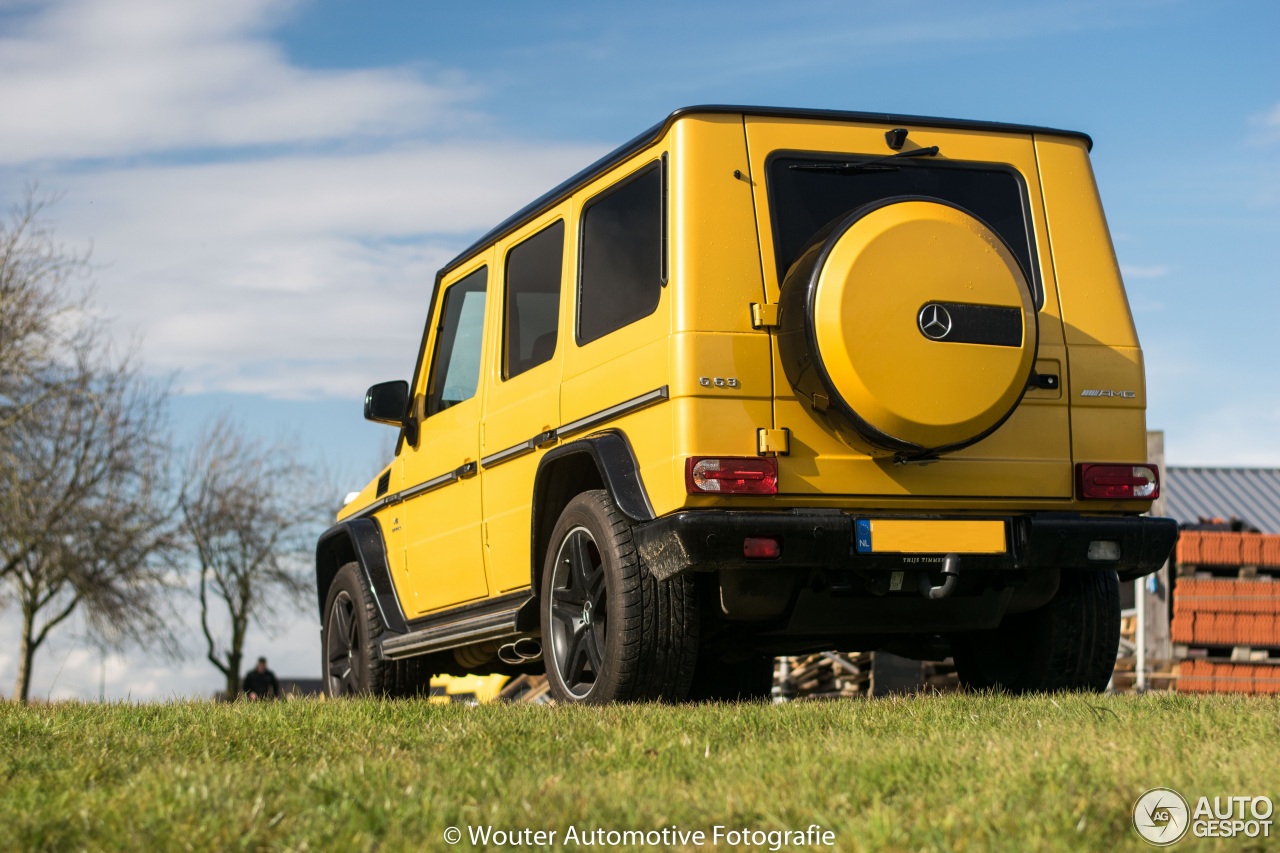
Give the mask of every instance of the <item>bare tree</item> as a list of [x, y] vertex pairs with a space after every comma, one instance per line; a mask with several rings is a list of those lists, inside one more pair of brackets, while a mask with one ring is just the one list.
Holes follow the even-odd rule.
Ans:
[[86, 257], [64, 251], [38, 217], [43, 206], [30, 194], [0, 231], [0, 338], [0, 604], [14, 600], [22, 612], [15, 699], [28, 699], [35, 654], [50, 634], [79, 610], [98, 643], [115, 648], [131, 640], [146, 644], [168, 639], [160, 594], [166, 586], [161, 554], [173, 543], [172, 514], [166, 504], [167, 441], [163, 421], [168, 392], [163, 384], [143, 380], [132, 359], [113, 350], [102, 327], [87, 313], [88, 302], [66, 289], [70, 277], [85, 269]]
[[88, 295], [69, 286], [71, 279], [88, 275], [88, 252], [75, 253], [56, 241], [52, 227], [41, 218], [50, 201], [39, 198], [34, 184], [0, 225], [0, 432], [34, 409], [53, 390], [51, 383], [68, 378], [62, 362], [67, 343], [83, 321]]
[[146, 645], [169, 640], [161, 595], [168, 586], [162, 554], [173, 544], [172, 515], [166, 503], [166, 449], [162, 419], [166, 397], [163, 387], [142, 381], [128, 363], [107, 367], [80, 365], [78, 381], [62, 384], [57, 392], [46, 396], [35, 411], [6, 430], [5, 444], [13, 456], [0, 499], [0, 577], [21, 609], [21, 629], [15, 699], [28, 699], [35, 653], [53, 630], [79, 609], [97, 641], [116, 648], [131, 640]]
[[293, 448], [283, 443], [269, 444], [249, 438], [225, 416], [212, 423], [198, 441], [188, 464], [181, 500], [181, 528], [187, 549], [197, 558], [199, 573], [197, 592], [207, 659], [224, 675], [228, 700], [239, 695], [245, 638], [250, 622], [271, 630], [273, 618], [285, 609], [297, 609], [311, 585], [307, 572], [316, 529], [328, 508], [319, 495], [319, 480], [299, 460]]

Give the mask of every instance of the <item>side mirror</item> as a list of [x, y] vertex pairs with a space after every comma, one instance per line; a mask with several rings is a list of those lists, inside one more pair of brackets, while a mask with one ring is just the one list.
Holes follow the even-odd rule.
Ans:
[[398, 380], [375, 384], [367, 390], [364, 403], [364, 418], [369, 421], [401, 427], [407, 414], [409, 394], [409, 387], [406, 381]]

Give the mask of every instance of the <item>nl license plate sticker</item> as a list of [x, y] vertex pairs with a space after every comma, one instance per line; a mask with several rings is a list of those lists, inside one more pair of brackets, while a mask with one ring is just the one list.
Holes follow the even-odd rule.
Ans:
[[873, 519], [857, 518], [855, 522], [855, 551], [861, 554], [884, 553], [929, 554], [1000, 554], [1006, 552], [1005, 522], [1001, 520], [945, 520]]

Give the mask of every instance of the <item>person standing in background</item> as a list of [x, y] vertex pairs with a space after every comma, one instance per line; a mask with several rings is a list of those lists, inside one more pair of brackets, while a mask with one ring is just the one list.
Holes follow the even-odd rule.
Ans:
[[274, 698], [279, 698], [281, 694], [279, 683], [275, 675], [267, 666], [267, 661], [266, 657], [260, 657], [255, 668], [247, 673], [243, 679], [242, 690], [245, 697], [251, 700]]

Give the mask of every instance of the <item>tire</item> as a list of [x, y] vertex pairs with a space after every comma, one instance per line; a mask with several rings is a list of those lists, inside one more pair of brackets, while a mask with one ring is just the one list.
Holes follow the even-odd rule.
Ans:
[[697, 657], [699, 619], [694, 581], [685, 574], [659, 583], [641, 561], [632, 541], [632, 526], [603, 489], [581, 493], [569, 502], [553, 530], [540, 585], [540, 609], [544, 658], [551, 693], [557, 702], [568, 704], [599, 704], [641, 701], [680, 701], [688, 694]]
[[422, 660], [385, 661], [379, 658], [376, 645], [385, 631], [374, 598], [364, 573], [356, 562], [341, 567], [335, 576], [327, 595], [322, 626], [322, 665], [326, 695], [333, 698], [364, 695], [409, 696], [427, 693], [432, 674], [426, 671]]
[[711, 702], [758, 701], [771, 699], [774, 685], [774, 658], [770, 656], [753, 656], [743, 660], [727, 663], [710, 655], [704, 655], [699, 657], [688, 699], [697, 702]]
[[1076, 691], [1103, 692], [1114, 668], [1120, 635], [1119, 582], [1115, 571], [1063, 571], [1059, 591], [1049, 603], [1039, 609], [1006, 617], [998, 629], [957, 637], [954, 646], [954, 660], [961, 683], [970, 688], [999, 690], [1015, 693]]

